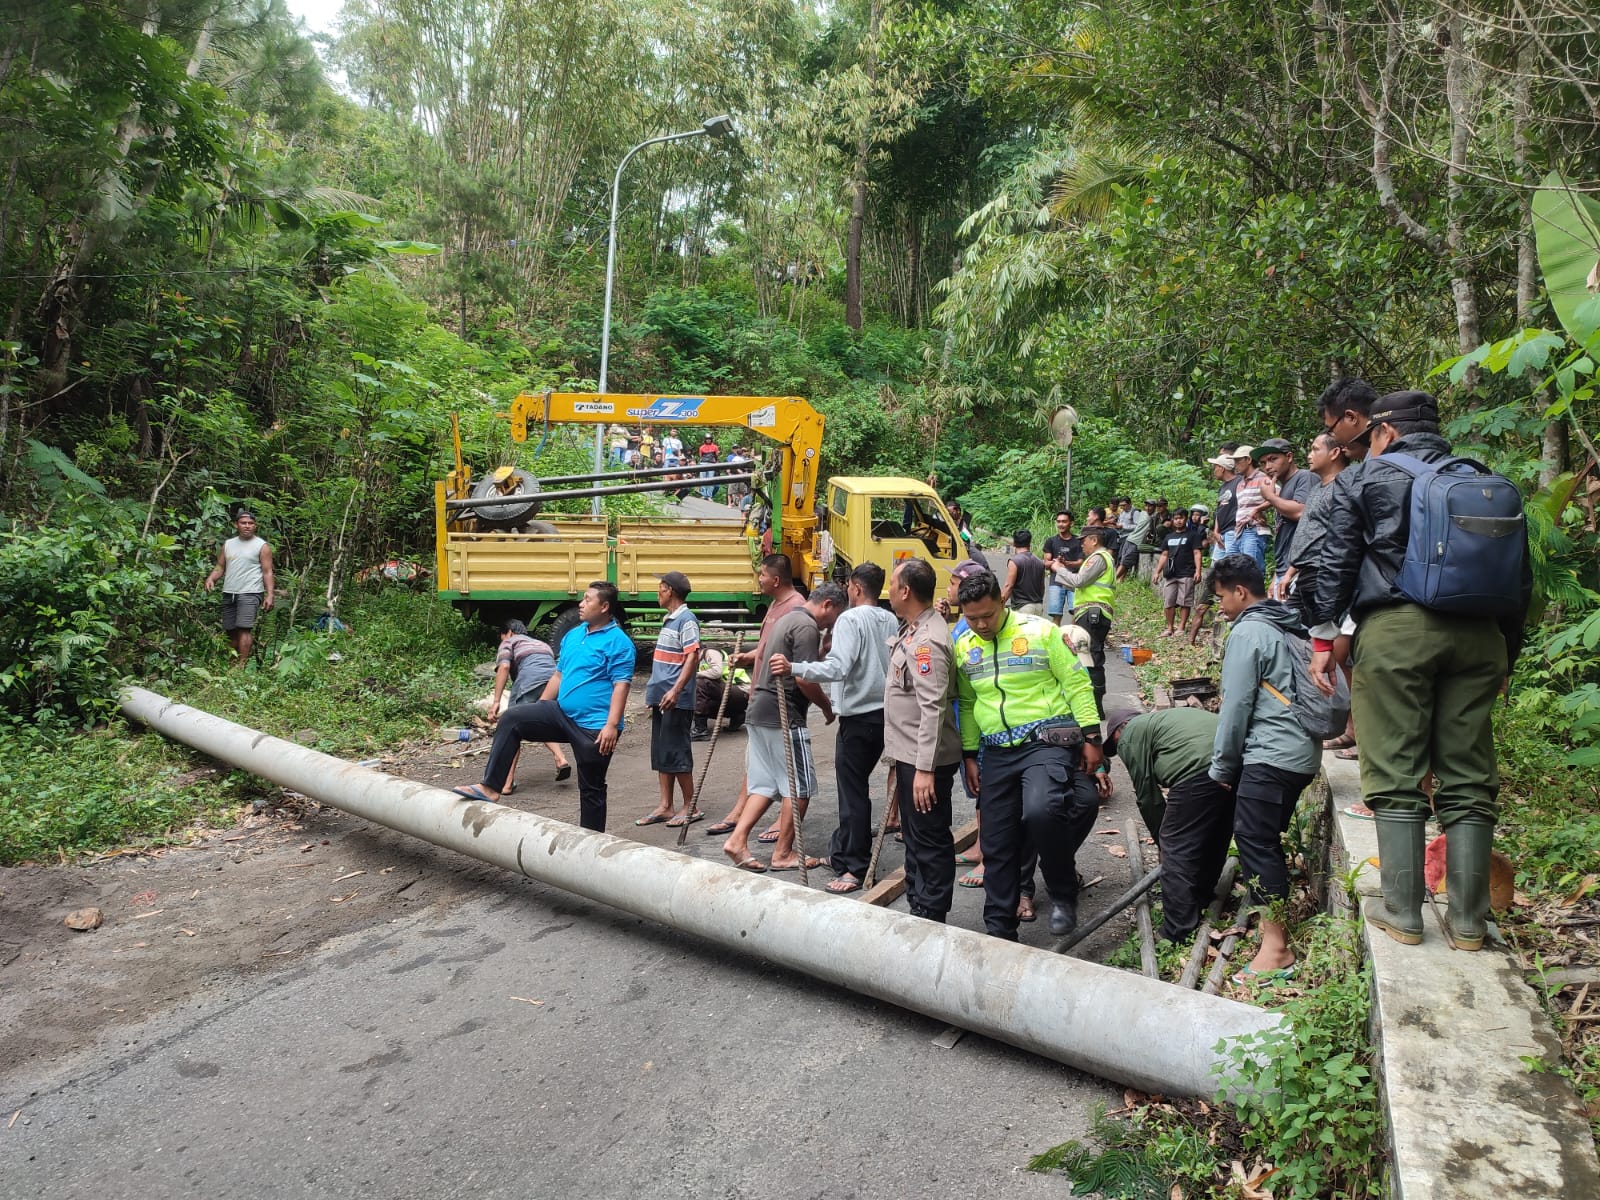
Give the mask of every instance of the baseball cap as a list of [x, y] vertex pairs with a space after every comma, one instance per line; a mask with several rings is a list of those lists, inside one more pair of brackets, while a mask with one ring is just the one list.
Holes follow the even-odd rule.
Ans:
[[1230, 457], [1236, 461], [1241, 458], [1249, 458], [1253, 460], [1255, 455], [1255, 449], [1247, 445], [1241, 445], [1235, 449]]
[[1220, 453], [1212, 458], [1205, 460], [1207, 464], [1228, 470], [1232, 470], [1234, 466], [1234, 460], [1231, 456]]
[[984, 564], [973, 559], [967, 559], [959, 563], [951, 572], [953, 579], [964, 580], [988, 569]]
[[1375, 426], [1386, 421], [1405, 420], [1437, 422], [1438, 416], [1437, 402], [1430, 393], [1414, 390], [1386, 394], [1373, 405], [1373, 410], [1369, 417], [1370, 425]]
[[1064, 644], [1077, 655], [1080, 664], [1087, 668], [1092, 668], [1094, 664], [1091, 649], [1092, 644], [1089, 632], [1076, 624], [1067, 623], [1061, 627]]
[[1280, 438], [1271, 438], [1262, 441], [1256, 449], [1258, 455], [1276, 454], [1287, 455], [1293, 454], [1292, 448], [1287, 440]]
[[1196, 503], [1190, 506], [1188, 511], [1192, 513], [1196, 512], [1209, 515], [1209, 509], [1205, 505]]
[[1104, 751], [1109, 756], [1114, 756], [1116, 751], [1114, 739], [1117, 733], [1133, 718], [1142, 715], [1138, 708], [1111, 708], [1102, 724], [1102, 731], [1104, 742]]
[[690, 581], [686, 575], [676, 570], [655, 576], [681, 597], [686, 599], [690, 594], [692, 589]]

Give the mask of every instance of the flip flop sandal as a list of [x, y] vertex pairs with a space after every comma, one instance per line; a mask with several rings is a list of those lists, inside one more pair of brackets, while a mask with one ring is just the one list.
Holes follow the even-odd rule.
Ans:
[[1230, 977], [1233, 983], [1243, 986], [1262, 986], [1292, 980], [1295, 976], [1298, 963], [1283, 968], [1257, 971], [1248, 965]]
[[514, 794], [517, 789], [515, 782], [510, 782], [504, 787], [500, 793], [502, 797]]
[[957, 886], [968, 888], [982, 888], [984, 884], [984, 876], [982, 870], [974, 870], [956, 879]]
[[666, 825], [671, 828], [677, 828], [703, 820], [705, 815], [697, 809], [687, 814], [678, 814], [667, 821]]
[[839, 895], [846, 895], [860, 890], [862, 885], [854, 876], [848, 874], [840, 876], [826, 885], [825, 890], [832, 894]]
[[703, 833], [708, 836], [717, 835], [725, 835], [734, 831], [736, 827], [736, 822], [724, 820], [710, 825]]
[[[799, 871], [799, 862], [785, 866], [779, 866], [768, 864], [768, 870], [775, 873]], [[806, 861], [807, 870], [814, 870], [825, 865], [824, 859], [808, 857]]]
[[1338, 737], [1322, 741], [1323, 750], [1337, 750], [1351, 747], [1356, 744], [1355, 738], [1349, 734], [1342, 734]]
[[572, 768], [570, 764], [563, 764], [557, 768], [555, 776], [555, 781], [560, 782], [570, 778], [572, 773]]
[[748, 856], [744, 859], [731, 863], [735, 868], [755, 873], [765, 873], [768, 869], [767, 865], [754, 856]]
[[1341, 811], [1349, 817], [1360, 820], [1375, 820], [1375, 815], [1373, 811], [1360, 804], [1353, 804], [1344, 807]]
[[764, 844], [768, 844], [777, 843], [779, 836], [779, 830], [774, 826], [758, 835], [757, 841]]
[[643, 817], [635, 820], [634, 825], [640, 827], [649, 826], [661, 823], [668, 822], [670, 818], [668, 814], [653, 812]]
[[471, 784], [451, 789], [454, 793], [468, 799], [491, 803], [497, 803], [496, 799], [488, 796], [480, 784]]
[[1037, 914], [1035, 905], [1030, 900], [1025, 911], [1020, 901], [1017, 912], [1017, 919], [1021, 922], [1034, 922], [1037, 918]]
[[975, 854], [971, 852], [961, 852], [956, 855], [954, 860], [957, 865], [974, 866], [980, 865], [982, 861], [981, 854]]
[[1335, 752], [1336, 759], [1347, 761], [1359, 761], [1360, 756], [1358, 747], [1353, 746], [1339, 750]]

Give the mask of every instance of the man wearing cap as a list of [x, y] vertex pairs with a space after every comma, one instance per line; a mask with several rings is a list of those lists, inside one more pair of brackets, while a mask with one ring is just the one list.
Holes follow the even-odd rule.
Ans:
[[1230, 553], [1244, 554], [1255, 560], [1264, 577], [1267, 544], [1270, 534], [1263, 517], [1271, 508], [1262, 493], [1263, 485], [1268, 484], [1267, 475], [1256, 467], [1254, 447], [1242, 445], [1233, 450], [1234, 470], [1236, 478], [1235, 498], [1234, 541]]
[[1298, 469], [1294, 461], [1294, 451], [1286, 439], [1272, 438], [1264, 441], [1255, 449], [1266, 478], [1261, 486], [1260, 495], [1277, 514], [1274, 544], [1274, 570], [1269, 594], [1271, 598], [1284, 599], [1283, 582], [1291, 558], [1293, 543], [1306, 507], [1305, 501], [1317, 482], [1310, 472]]
[[913, 914], [943, 923], [952, 904], [955, 874], [951, 798], [953, 780], [963, 753], [952, 704], [956, 687], [952, 642], [947, 624], [933, 606], [936, 578], [933, 568], [921, 559], [906, 559], [897, 566], [890, 583], [890, 603], [901, 624], [888, 640], [891, 649], [883, 695], [884, 746], [894, 766], [892, 806], [898, 810], [904, 843], [908, 904]]
[[1114, 614], [1115, 569], [1111, 553], [1106, 544], [1107, 532], [1099, 526], [1086, 526], [1082, 532], [1084, 559], [1082, 567], [1076, 572], [1058, 567], [1054, 578], [1075, 591], [1072, 622], [1090, 634], [1092, 665], [1089, 671], [1096, 708], [1102, 712], [1106, 688], [1105, 663], [1105, 644]]
[[[1408, 550], [1413, 474], [1385, 459], [1404, 454], [1429, 464], [1450, 457], [1451, 446], [1439, 435], [1437, 401], [1424, 391], [1403, 391], [1382, 396], [1371, 405], [1366, 427], [1344, 433], [1351, 398], [1324, 394], [1323, 422], [1346, 445], [1365, 444], [1368, 457], [1359, 469], [1340, 474], [1328, 501], [1326, 538], [1314, 582], [1311, 677], [1325, 694], [1333, 692], [1335, 622], [1347, 611], [1357, 620], [1351, 700], [1355, 729], [1360, 742], [1363, 800], [1375, 815], [1383, 896], [1363, 905], [1365, 920], [1403, 944], [1419, 944], [1423, 937], [1425, 823], [1431, 808], [1446, 832], [1447, 935], [1457, 950], [1480, 950], [1486, 931], [1490, 861], [1499, 787], [1492, 722], [1493, 700], [1520, 652], [1532, 583], [1524, 527], [1519, 605], [1502, 617], [1438, 612], [1409, 601], [1395, 584]], [[1436, 781], [1431, 803], [1420, 785], [1430, 771]]]
[[[663, 822], [677, 826], [701, 819], [693, 789], [693, 764], [691, 724], [695, 700], [695, 682], [701, 652], [699, 622], [686, 603], [692, 583], [682, 572], [672, 571], [659, 576], [657, 599], [665, 614], [653, 652], [651, 673], [644, 698], [651, 715], [651, 766], [658, 774], [659, 797], [656, 808], [634, 823], [642, 827]], [[673, 789], [675, 781], [684, 801], [681, 817], [674, 817]]]
[[220, 579], [223, 586], [222, 624], [236, 658], [235, 666], [243, 668], [253, 652], [253, 629], [259, 611], [270, 611], [274, 605], [275, 578], [271, 546], [257, 535], [257, 521], [252, 511], [241, 509], [235, 516], [236, 536], [226, 540], [217, 557], [216, 564], [204, 581], [204, 589], [209, 594]]
[[833, 624], [831, 646], [826, 657], [819, 661], [790, 663], [782, 654], [771, 657], [773, 675], [792, 673], [796, 679], [837, 688], [833, 707], [839, 719], [835, 755], [838, 821], [830, 845], [829, 864], [837, 877], [827, 885], [830, 892], [844, 894], [857, 890], [864, 879], [871, 852], [871, 819], [870, 778], [885, 750], [884, 682], [889, 672], [890, 645], [898, 628], [895, 616], [878, 605], [885, 578], [883, 567], [871, 562], [856, 566], [845, 586], [849, 605]]
[[[1049, 930], [1059, 937], [1075, 928], [1078, 884], [1074, 857], [1093, 825], [1099, 804], [1090, 773], [1101, 764], [1099, 716], [1087, 673], [1064, 643], [1059, 630], [1044, 618], [1007, 611], [1000, 600], [1000, 584], [992, 573], [981, 572], [961, 582], [958, 595], [969, 629], [955, 640], [960, 730], [968, 789], [982, 790], [983, 814], [980, 835], [984, 861], [985, 927], [991, 935], [1016, 941], [1025, 844], [1036, 851], [1052, 901]], [[978, 755], [983, 754], [981, 781]]]
[[[1235, 794], [1209, 776], [1219, 717], [1203, 709], [1185, 706], [1143, 714], [1132, 708], [1112, 709], [1104, 726], [1106, 756], [1120, 756], [1133, 784], [1137, 806], [1159, 849], [1163, 916], [1159, 937], [1175, 941], [1197, 929], [1203, 910], [1212, 898], [1233, 834]], [[1102, 794], [1109, 794], [1109, 775], [1096, 776]]]

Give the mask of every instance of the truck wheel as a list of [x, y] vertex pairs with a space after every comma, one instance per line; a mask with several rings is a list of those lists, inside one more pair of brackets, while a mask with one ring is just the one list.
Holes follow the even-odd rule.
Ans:
[[582, 621], [576, 606], [564, 609], [555, 615], [548, 628], [547, 640], [559, 657], [560, 645], [566, 634], [580, 625]]

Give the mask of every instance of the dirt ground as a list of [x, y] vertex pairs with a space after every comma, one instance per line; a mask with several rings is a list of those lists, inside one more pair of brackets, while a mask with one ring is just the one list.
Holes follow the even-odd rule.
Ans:
[[[280, 807], [248, 817], [230, 830], [198, 830], [189, 842], [157, 849], [120, 851], [76, 864], [0, 869], [0, 1082], [15, 1069], [59, 1059], [176, 1004], [225, 975], [280, 970], [329, 940], [431, 905], [446, 912], [466, 898], [502, 887], [503, 871], [287, 793]], [[648, 766], [648, 735], [641, 677], [627, 716], [628, 728], [609, 776], [609, 830], [645, 842], [676, 848], [677, 829], [633, 825], [657, 800], [657, 778]], [[377, 766], [379, 770], [447, 788], [480, 779], [489, 742], [483, 738], [464, 745], [416, 742], [399, 748]], [[691, 827], [685, 850], [718, 861], [723, 840], [703, 832], [732, 807], [743, 771], [744, 734], [720, 737], [701, 802], [708, 819]], [[554, 783], [552, 758], [541, 746], [525, 750], [512, 806], [569, 821], [577, 820], [576, 779]], [[810, 853], [824, 852], [834, 821], [833, 736], [813, 717], [819, 788], [807, 834]], [[1106, 847], [1090, 844], [1079, 855], [1081, 874], [1104, 874], [1118, 891], [1129, 866], [1108, 860]], [[62, 924], [69, 911], [100, 908], [105, 923], [91, 932], [75, 933]], [[902, 855], [891, 842], [884, 850], [880, 876], [900, 866]], [[1024, 941], [1043, 940], [1043, 921], [1024, 929]], [[811, 873], [811, 886], [820, 887], [832, 876], [822, 869]], [[1109, 945], [1121, 939], [1121, 921], [1108, 926]], [[958, 891], [958, 901], [975, 903], [982, 894]], [[1090, 843], [1116, 843], [1120, 838], [1093, 836]], [[877, 780], [873, 797], [882, 804], [882, 780]], [[707, 746], [696, 742], [697, 769]], [[1125, 780], [1120, 795], [1133, 807]]]

